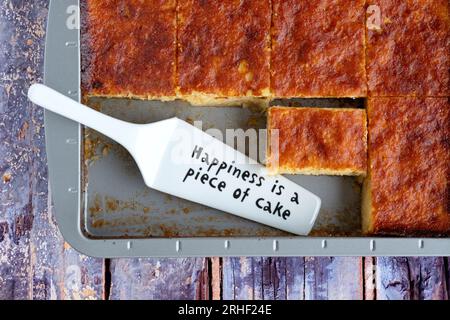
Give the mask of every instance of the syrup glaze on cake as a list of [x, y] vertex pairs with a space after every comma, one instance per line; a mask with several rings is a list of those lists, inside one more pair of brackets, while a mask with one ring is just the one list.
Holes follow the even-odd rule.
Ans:
[[376, 5], [381, 15], [381, 24], [379, 29], [375, 27], [367, 29], [367, 63], [368, 85], [371, 96], [450, 96], [449, 70], [450, 66], [450, 31], [449, 0], [369, 0], [367, 5]]
[[272, 58], [271, 63], [271, 83], [272, 94], [276, 97], [361, 97], [366, 96], [366, 85], [364, 41], [365, 11], [364, 0], [352, 1], [351, 6], [347, 0], [273, 0]]
[[270, 79], [269, 67], [270, 63], [270, 40], [271, 6], [269, 0], [254, 1], [250, 0], [237, 1], [233, 0], [213, 1], [187, 0], [178, 2], [178, 68], [179, 96], [186, 99], [195, 99], [223, 97], [260, 97], [269, 95]]
[[448, 98], [428, 98], [398, 97], [396, 98], [373, 98], [369, 100], [368, 107], [369, 133], [369, 170], [363, 193], [363, 231], [372, 234], [393, 234], [397, 235], [410, 234], [444, 234], [450, 231], [449, 195], [450, 159], [450, 106]]
[[[270, 171], [274, 173], [307, 174], [316, 175], [320, 174], [337, 175], [365, 175], [367, 163], [367, 145], [366, 112], [362, 109], [337, 109], [315, 108], [272, 107], [268, 110], [269, 152], [267, 165]], [[278, 133], [278, 140], [274, 134], [275, 129]]]
[[85, 96], [129, 97], [151, 99], [169, 100], [175, 98], [176, 80], [176, 0], [81, 0], [82, 26], [82, 88]]

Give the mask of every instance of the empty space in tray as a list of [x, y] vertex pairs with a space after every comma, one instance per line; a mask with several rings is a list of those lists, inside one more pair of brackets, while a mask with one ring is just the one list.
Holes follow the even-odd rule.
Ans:
[[[81, 223], [86, 236], [99, 239], [122, 238], [182, 237], [205, 237], [209, 236], [238, 237], [288, 236], [293, 235], [239, 217], [168, 195], [151, 189], [146, 186], [136, 165], [126, 150], [116, 143], [92, 130], [84, 129], [83, 171], [84, 211]], [[177, 117], [193, 124], [201, 120], [202, 130], [219, 129], [225, 135], [226, 129], [256, 129], [259, 136], [259, 160], [264, 159], [265, 153], [265, 136], [266, 118], [264, 110], [257, 108], [229, 107], [193, 107], [181, 101], [167, 102], [114, 99], [92, 98], [87, 103], [92, 107], [114, 117], [136, 123], [149, 123], [173, 117]], [[361, 186], [356, 177], [314, 176], [292, 175], [287, 177], [322, 198], [322, 208], [311, 236], [328, 236], [359, 235], [361, 226], [360, 213], [360, 200]], [[324, 107], [363, 107], [363, 100], [343, 99], [297, 99], [274, 101], [271, 105], [282, 105]], [[152, 141], [159, 137], [148, 137], [148, 152], [152, 152]]]

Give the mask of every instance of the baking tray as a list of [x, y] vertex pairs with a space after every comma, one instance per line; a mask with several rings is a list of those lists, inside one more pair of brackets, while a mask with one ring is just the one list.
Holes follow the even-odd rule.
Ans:
[[[316, 226], [309, 237], [294, 236], [253, 222], [160, 193], [146, 187], [132, 159], [121, 147], [97, 133], [78, 124], [50, 112], [45, 112], [45, 124], [50, 183], [57, 222], [66, 241], [77, 250], [87, 255], [101, 257], [158, 257], [209, 256], [355, 256], [395, 255], [410, 256], [433, 255], [450, 255], [450, 238], [396, 238], [364, 237], [359, 234], [360, 222], [360, 183], [357, 178], [339, 177], [288, 176], [293, 180], [320, 196], [323, 203]], [[183, 102], [163, 102], [97, 98], [88, 100], [89, 105], [103, 112], [119, 118], [138, 123], [145, 123], [177, 116], [191, 122], [202, 121], [203, 129], [250, 128], [264, 129], [265, 124], [264, 113], [256, 108], [218, 107], [193, 107]], [[69, 0], [51, 0], [49, 9], [45, 61], [45, 84], [80, 102], [80, 48], [79, 1]], [[343, 106], [364, 107], [364, 101], [348, 99], [299, 99], [290, 101], [279, 101], [275, 103], [300, 106], [337, 107]]]

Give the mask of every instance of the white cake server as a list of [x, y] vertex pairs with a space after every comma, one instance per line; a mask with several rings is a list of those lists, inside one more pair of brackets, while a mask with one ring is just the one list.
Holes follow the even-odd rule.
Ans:
[[182, 120], [175, 118], [144, 125], [128, 123], [100, 113], [71, 99], [44, 85], [34, 84], [29, 88], [28, 97], [33, 103], [96, 130], [121, 144], [130, 152], [137, 164], [148, 187], [210, 207], [299, 235], [307, 235], [313, 227], [321, 205], [320, 198], [282, 176], [272, 176], [267, 174], [266, 168], [206, 133]]

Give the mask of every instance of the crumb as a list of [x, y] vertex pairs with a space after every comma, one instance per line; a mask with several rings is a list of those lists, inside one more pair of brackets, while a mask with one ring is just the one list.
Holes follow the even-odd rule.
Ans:
[[3, 176], [3, 181], [4, 183], [8, 183], [10, 182], [12, 177], [10, 173], [5, 173]]

